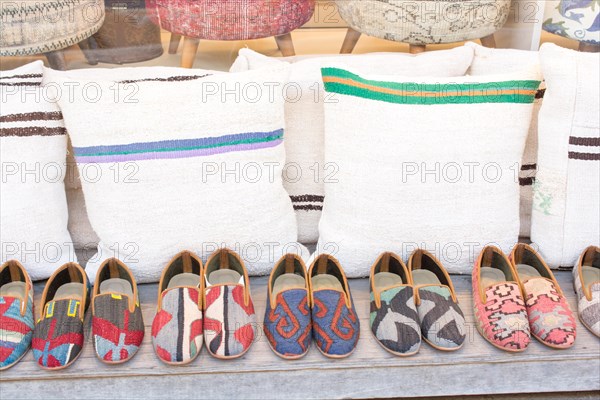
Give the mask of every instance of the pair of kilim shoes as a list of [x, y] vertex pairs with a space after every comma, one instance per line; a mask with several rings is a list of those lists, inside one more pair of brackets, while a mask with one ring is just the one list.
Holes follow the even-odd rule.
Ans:
[[41, 315], [34, 327], [33, 288], [24, 267], [18, 261], [10, 260], [0, 267], [0, 324], [3, 335], [0, 340], [0, 368], [7, 368], [15, 364], [26, 352], [31, 344], [35, 361], [44, 369], [61, 369], [70, 365], [80, 356], [84, 343], [84, 317], [90, 303], [92, 307], [92, 335], [97, 356], [106, 363], [119, 363], [128, 361], [137, 351], [145, 334], [141, 311], [137, 297], [137, 288], [129, 269], [117, 259], [109, 259], [100, 267], [92, 293], [87, 276], [82, 267], [75, 263], [67, 263], [54, 272], [47, 282], [42, 295], [41, 306]]
[[408, 259], [408, 268], [397, 254], [388, 252], [381, 254], [371, 268], [370, 275], [370, 319], [371, 331], [383, 348], [395, 355], [408, 356], [417, 353], [421, 344], [421, 338], [438, 350], [451, 351], [461, 348], [466, 338], [465, 319], [462, 311], [459, 306], [451, 279], [442, 264], [431, 254], [424, 250], [415, 250]]
[[165, 267], [160, 280], [156, 315], [152, 325], [152, 340], [155, 352], [161, 361], [173, 365], [181, 365], [190, 363], [197, 357], [205, 340], [209, 352], [212, 356], [222, 359], [231, 359], [240, 357], [248, 351], [255, 338], [255, 312], [250, 293], [249, 279], [245, 265], [237, 253], [227, 249], [221, 249], [211, 254], [204, 267], [200, 258], [189, 251], [180, 252]]
[[515, 246], [508, 258], [498, 247], [488, 246], [483, 249], [475, 263], [472, 276], [474, 310], [478, 329], [481, 335], [494, 346], [502, 350], [514, 352], [524, 351], [530, 343], [530, 334], [549, 347], [560, 349], [570, 348], [574, 343], [576, 336], [576, 326], [575, 319], [554, 276], [540, 255], [529, 245], [520, 243]]
[[359, 322], [345, 274], [337, 259], [332, 256], [325, 254], [316, 257], [307, 270], [303, 260], [297, 255], [287, 254], [276, 263], [270, 275], [268, 285], [267, 303], [264, 321], [264, 332], [273, 351], [279, 356], [286, 359], [297, 359], [304, 356], [308, 351], [313, 337], [320, 352], [329, 358], [343, 358], [348, 356], [355, 350], [359, 336]]

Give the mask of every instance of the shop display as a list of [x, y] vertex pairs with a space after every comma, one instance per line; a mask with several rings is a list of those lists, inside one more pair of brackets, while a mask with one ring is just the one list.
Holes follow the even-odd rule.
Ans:
[[450, 277], [439, 260], [426, 250], [415, 250], [408, 259], [408, 271], [414, 286], [417, 308], [423, 340], [438, 350], [453, 351], [460, 349], [465, 342], [466, 336], [465, 318], [461, 309]]
[[539, 117], [538, 146], [538, 168], [535, 187], [532, 218], [531, 239], [538, 247], [540, 253], [549, 265], [554, 268], [574, 265], [582, 248], [591, 244], [597, 245], [600, 237], [600, 144], [600, 121], [598, 117], [600, 106], [600, 60], [597, 54], [583, 53], [561, 48], [553, 44], [543, 44], [540, 51], [541, 64], [547, 88]]
[[263, 68], [289, 62], [291, 71], [288, 80], [288, 100], [285, 104], [285, 132], [286, 166], [283, 183], [293, 202], [298, 225], [298, 240], [302, 243], [316, 243], [318, 239], [318, 226], [323, 205], [324, 193], [324, 182], [337, 182], [337, 168], [335, 164], [324, 162], [324, 104], [327, 100], [323, 87], [321, 68], [324, 63], [341, 62], [371, 73], [401, 74], [408, 76], [463, 76], [473, 60], [473, 52], [470, 48], [464, 47], [427, 53], [416, 56], [399, 53], [379, 53], [360, 55], [329, 55], [299, 56], [284, 59], [265, 56], [248, 49], [241, 49], [230, 71], [237, 72]]
[[[64, 73], [48, 70], [48, 82], [56, 82], [55, 87], [64, 88], [63, 83], [76, 81], [83, 87], [91, 81], [105, 94], [95, 102], [86, 101], [82, 93], [76, 90], [72, 102], [65, 95], [58, 100], [66, 120], [81, 178], [86, 206], [92, 227], [99, 237], [98, 256], [91, 259], [86, 266], [89, 276], [94, 276], [100, 264], [116, 252], [132, 271], [138, 283], [157, 282], [170, 254], [187, 248], [204, 257], [223, 244], [240, 251], [252, 275], [269, 274], [273, 259], [291, 251], [298, 251], [308, 257], [306, 249], [296, 243], [297, 233], [296, 221], [291, 201], [282, 184], [282, 172], [285, 162], [283, 142], [284, 104], [283, 92], [275, 89], [272, 97], [268, 95], [268, 85], [285, 83], [287, 68], [282, 66], [242, 73], [218, 74], [195, 69], [194, 75], [171, 75], [165, 78], [163, 69], [154, 79], [148, 75], [135, 81], [136, 102], [125, 101], [128, 91], [132, 90], [131, 82], [102, 81], [100, 70], [96, 80], [75, 79], [71, 71]], [[263, 91], [253, 101], [223, 102], [220, 89], [247, 87]], [[181, 103], [175, 118], [171, 108], [164, 105]], [[206, 95], [206, 86], [218, 89], [214, 95]], [[124, 98], [115, 100], [115, 86]], [[119, 178], [115, 180], [115, 169], [119, 171]], [[148, 229], [148, 220], [152, 220], [152, 229]], [[248, 96], [256, 96], [256, 92], [250, 91]]]
[[532, 247], [521, 242], [513, 248], [510, 258], [522, 289], [528, 314], [531, 335], [547, 346], [559, 349], [569, 348], [574, 344], [576, 337], [576, 327], [574, 317], [558, 283], [546, 263]]
[[264, 333], [273, 352], [282, 358], [291, 360], [301, 358], [308, 352], [313, 335], [312, 328], [312, 320], [310, 310], [308, 280], [306, 274], [306, 267], [302, 258], [293, 254], [287, 254], [275, 263], [269, 278], [267, 290], [267, 301], [263, 327]]
[[511, 352], [520, 352], [525, 350], [530, 342], [530, 330], [526, 306], [516, 272], [511, 263], [502, 250], [494, 246], [486, 246], [480, 253], [475, 263], [472, 273], [473, 303], [477, 329], [483, 338], [499, 349]]
[[254, 307], [250, 291], [250, 283], [244, 262], [237, 253], [228, 249], [221, 249], [214, 252], [206, 262], [205, 277], [204, 332], [204, 338], [209, 353], [214, 357], [221, 359], [232, 359], [241, 357], [250, 349], [255, 337], [256, 320]]
[[84, 317], [89, 305], [90, 293], [90, 287], [87, 275], [82, 267], [75, 263], [67, 263], [56, 270], [47, 282], [41, 300], [41, 309], [35, 327], [32, 342], [33, 357], [40, 367], [47, 369], [62, 369], [72, 365], [81, 354], [84, 342]]
[[204, 273], [201, 259], [196, 255], [187, 251], [183, 251], [172, 258], [163, 271], [158, 286], [157, 309], [152, 325], [152, 341], [156, 355], [162, 361], [171, 365], [184, 365], [193, 361], [199, 354], [203, 344], [203, 279]]
[[0, 109], [0, 155], [2, 163], [2, 178], [0, 182], [0, 236], [2, 240], [1, 262], [16, 258], [24, 265], [33, 280], [47, 279], [57, 267], [76, 258], [67, 226], [68, 216], [64, 182], [65, 176], [65, 159], [67, 151], [67, 134], [59, 107], [48, 99], [40, 85], [43, 70], [41, 60], [16, 69], [0, 72], [0, 90], [2, 94], [2, 103]]
[[391, 75], [369, 75], [338, 65], [322, 69], [325, 90], [335, 101], [325, 102], [325, 162], [334, 163], [339, 169], [336, 183], [325, 184], [325, 201], [319, 227], [318, 252], [330, 251], [333, 243], [336, 254], [349, 277], [360, 277], [369, 274], [365, 267], [383, 251], [394, 251], [406, 258], [412, 250], [419, 247], [432, 250], [450, 273], [470, 273], [473, 257], [486, 243], [496, 243], [507, 252], [519, 239], [519, 182], [511, 171], [521, 160], [530, 124], [535, 95], [540, 82], [537, 71], [526, 66], [519, 72], [481, 76], [442, 78], [414, 78]]
[[543, 25], [543, 29], [548, 32], [567, 38], [575, 40], [580, 42], [579, 51], [589, 51], [596, 52], [600, 51], [600, 10], [594, 2], [582, 0], [577, 1], [555, 0], [546, 0], [544, 4], [545, 6], [545, 13]]
[[123, 262], [115, 258], [111, 258], [104, 261], [99, 268], [94, 283], [91, 303], [92, 309], [92, 334], [95, 352], [98, 358], [105, 363], [110, 364], [122, 363], [131, 359], [138, 351], [144, 336], [144, 324], [139, 299], [137, 285], [132, 273]]
[[98, 31], [87, 39], [88, 45], [95, 58], [99, 62], [118, 64], [140, 62], [156, 58], [163, 54], [160, 29], [156, 24], [152, 23], [147, 15], [144, 0], [104, 0], [106, 15], [104, 22]]
[[0, 266], [0, 372], [13, 366], [27, 354], [31, 344], [34, 326], [34, 315], [33, 286], [24, 266], [16, 260], [10, 260]]
[[[519, 167], [518, 179], [520, 187], [520, 237], [530, 237], [533, 190], [537, 168], [538, 117], [545, 91], [545, 84], [543, 81], [535, 96], [531, 122], [521, 163]], [[477, 76], [520, 71], [525, 67], [536, 71], [541, 80], [542, 75], [538, 52], [510, 49], [491, 49], [469, 42], [464, 45], [473, 48], [474, 52], [473, 61], [467, 72], [470, 75]]]
[[284, 56], [290, 56], [295, 54], [292, 38], [290, 32], [305, 24], [312, 17], [314, 10], [314, 0], [275, 0], [267, 2], [260, 0], [247, 0], [241, 2], [237, 0], [202, 0], [198, 1], [182, 0], [145, 0], [150, 19], [163, 29], [172, 33], [170, 48], [170, 53], [176, 51], [180, 38], [184, 36], [183, 51], [181, 62], [181, 67], [192, 68], [200, 39], [213, 40], [242, 40], [264, 38], [274, 36], [278, 46]]
[[52, 68], [59, 69], [66, 69], [66, 62], [63, 50], [72, 45], [81, 43], [82, 49], [87, 50], [87, 44], [83, 41], [97, 31], [104, 21], [105, 11], [103, 0], [72, 0], [68, 1], [52, 0], [37, 0], [33, 2], [18, 2], [4, 0], [0, 2], [0, 15], [2, 22], [2, 30], [0, 30], [0, 56], [24, 56], [40, 54], [45, 54]]
[[313, 334], [317, 348], [324, 356], [331, 358], [344, 358], [349, 356], [355, 349], [358, 342], [360, 330], [360, 324], [352, 298], [344, 269], [338, 260], [331, 255], [323, 254], [314, 258], [309, 268], [308, 273]]
[[408, 356], [418, 353], [421, 343], [421, 333], [419, 317], [415, 300], [415, 290], [411, 276], [401, 258], [393, 253], [382, 253], [372, 265], [370, 275], [370, 328], [378, 343], [390, 353], [401, 356]]
[[578, 301], [578, 313], [581, 323], [589, 330], [600, 338], [600, 247], [596, 246], [590, 246], [583, 251], [574, 267], [573, 272], [574, 286]]
[[495, 47], [494, 33], [505, 25], [511, 9], [511, 0], [486, 0], [465, 3], [448, 0], [437, 1], [433, 4], [408, 0], [391, 2], [384, 0], [350, 1], [344, 0], [335, 0], [340, 15], [349, 26], [341, 51], [343, 53], [351, 53], [362, 34], [410, 44], [410, 53], [424, 52], [426, 46], [431, 44], [450, 43], [478, 39], [488, 47]]

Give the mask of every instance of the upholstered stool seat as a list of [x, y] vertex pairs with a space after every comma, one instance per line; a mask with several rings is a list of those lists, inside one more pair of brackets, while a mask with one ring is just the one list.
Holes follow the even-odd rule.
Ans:
[[491, 0], [465, 1], [447, 0], [425, 1], [403, 0], [364, 0], [358, 1], [336, 0], [340, 16], [350, 25], [341, 53], [351, 53], [361, 34], [411, 44], [411, 52], [423, 51], [426, 45], [458, 42], [475, 39], [482, 39], [482, 43], [490, 48], [495, 46], [493, 34], [504, 25], [510, 12], [511, 0]]
[[55, 52], [80, 42], [87, 38], [97, 31], [104, 21], [105, 13], [103, 0], [54, 0], [12, 1], [0, 0], [0, 15], [2, 23], [2, 29], [0, 29], [0, 56], [22, 56], [40, 54], [48, 54], [51, 65], [61, 68], [61, 60], [55, 60]]
[[200, 39], [213, 40], [245, 40], [263, 38], [275, 36], [280, 49], [285, 56], [294, 55], [290, 32], [306, 23], [314, 13], [314, 0], [146, 0], [146, 5], [150, 18], [163, 29], [172, 33], [170, 53], [175, 53], [181, 36], [185, 36], [184, 45], [184, 52], [182, 58], [182, 66], [191, 68]]
[[596, 52], [600, 51], [600, 7], [594, 1], [570, 1], [546, 0], [545, 16], [543, 27], [545, 31], [567, 38], [575, 40], [580, 42], [579, 50], [586, 51]]

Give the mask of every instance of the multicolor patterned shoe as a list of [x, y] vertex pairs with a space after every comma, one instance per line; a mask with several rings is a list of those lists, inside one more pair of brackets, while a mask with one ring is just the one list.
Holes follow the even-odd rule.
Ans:
[[308, 272], [310, 293], [311, 313], [313, 328], [313, 336], [320, 351], [326, 356], [332, 358], [343, 358], [348, 356], [355, 350], [359, 337], [359, 320], [355, 310], [349, 286], [344, 272], [337, 259], [327, 254], [323, 254], [313, 260]]
[[371, 330], [377, 341], [384, 349], [396, 355], [407, 356], [417, 353], [421, 344], [421, 332], [418, 314], [414, 298], [414, 291], [412, 279], [401, 258], [393, 253], [382, 253], [372, 266], [370, 272], [370, 324]]
[[163, 271], [159, 284], [157, 312], [152, 324], [152, 340], [155, 352], [161, 361], [173, 365], [183, 365], [191, 362], [199, 355], [203, 342], [202, 293], [203, 268], [201, 259], [191, 252], [185, 251], [176, 255], [167, 265]]
[[42, 314], [35, 327], [32, 345], [34, 358], [41, 367], [47, 369], [60, 369], [68, 367], [80, 356], [84, 341], [84, 318], [89, 302], [89, 283], [86, 273], [78, 263], [67, 263], [56, 270], [47, 282], [42, 297]]
[[501, 250], [494, 246], [486, 246], [481, 252], [475, 263], [472, 275], [474, 314], [477, 322], [477, 327], [481, 335], [494, 346], [502, 350], [514, 352], [524, 351], [530, 343], [530, 333], [526, 307], [516, 273], [509, 260]]
[[100, 267], [97, 273], [94, 285], [92, 301], [92, 332], [95, 351], [99, 359], [108, 364], [116, 364], [128, 361], [136, 354], [142, 342], [144, 335], [144, 324], [138, 296], [137, 285], [128, 267], [118, 259], [112, 258], [105, 261]]
[[512, 250], [510, 259], [523, 289], [531, 333], [537, 339], [542, 343], [552, 348], [563, 349], [571, 347], [575, 343], [576, 333], [576, 325], [574, 316], [553, 274], [545, 262], [531, 246], [520, 242]]
[[589, 246], [580, 256], [573, 270], [574, 286], [578, 301], [578, 311], [579, 319], [585, 327], [600, 338], [600, 247], [596, 246]]
[[237, 253], [227, 249], [220, 249], [212, 254], [207, 261], [205, 274], [204, 323], [204, 339], [210, 354], [216, 358], [229, 359], [241, 357], [250, 349], [255, 337], [255, 312], [250, 293], [249, 279], [245, 265]]
[[267, 296], [267, 303], [264, 321], [264, 332], [273, 351], [279, 356], [285, 359], [297, 359], [302, 357], [308, 352], [312, 335], [311, 316], [310, 312], [308, 282], [306, 278], [306, 267], [303, 261], [299, 256], [292, 254], [287, 254], [278, 261], [272, 271], [269, 278]]
[[459, 306], [455, 291], [451, 280], [447, 272], [440, 262], [430, 253], [424, 250], [415, 250], [411, 255], [408, 262], [408, 266], [416, 293], [416, 302], [419, 315], [421, 330], [424, 340], [437, 349], [447, 351], [453, 351], [461, 348], [465, 341], [466, 333], [464, 314]]
[[33, 289], [30, 278], [23, 266], [17, 260], [9, 260], [0, 266], [0, 371], [12, 367], [26, 354], [31, 344], [34, 326], [33, 299]]

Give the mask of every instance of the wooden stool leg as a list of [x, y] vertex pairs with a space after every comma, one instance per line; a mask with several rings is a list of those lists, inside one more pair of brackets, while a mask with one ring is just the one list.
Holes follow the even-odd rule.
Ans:
[[496, 46], [495, 39], [493, 34], [492, 34], [479, 39], [484, 47], [492, 48], [496, 48]]
[[58, 51], [53, 51], [45, 54], [47, 58], [49, 64], [52, 69], [59, 70], [67, 70], [67, 64], [64, 52], [63, 50], [56, 50]]
[[354, 49], [361, 35], [361, 33], [351, 28], [348, 28], [345, 38], [340, 51], [340, 54], [351, 54]]
[[293, 56], [295, 55], [295, 52], [293, 43], [291, 33], [287, 33], [287, 34], [276, 36], [275, 39], [279, 49], [284, 57]]
[[415, 54], [422, 53], [426, 51], [426, 45], [418, 45], [410, 44], [409, 47], [409, 53], [411, 54]]
[[98, 46], [93, 36], [82, 41], [78, 44], [85, 57], [87, 61], [90, 65], [97, 65], [98, 63], [95, 50]]
[[584, 42], [580, 42], [579, 45], [579, 51], [582, 52], [589, 52], [593, 53], [600, 52], [600, 45], [596, 44], [588, 43]]
[[183, 44], [183, 48], [181, 62], [181, 67], [186, 68], [192, 68], [195, 58], [199, 44], [199, 39], [195, 38], [188, 37], [184, 37]]
[[171, 54], [176, 54], [178, 49], [181, 38], [181, 35], [175, 34], [176, 33], [171, 33], [171, 35], [168, 49], [168, 53]]

